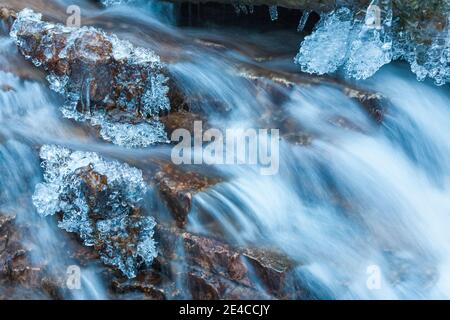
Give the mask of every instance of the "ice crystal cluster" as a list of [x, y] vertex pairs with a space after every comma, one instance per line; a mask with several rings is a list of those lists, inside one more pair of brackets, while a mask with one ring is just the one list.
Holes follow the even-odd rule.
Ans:
[[278, 19], [278, 7], [276, 5], [273, 5], [269, 6], [269, 15], [271, 20], [274, 21]]
[[313, 33], [305, 38], [302, 43], [299, 52], [294, 60], [304, 72], [319, 74], [333, 73], [341, 68], [347, 77], [357, 79], [364, 79], [368, 78], [378, 71], [382, 66], [389, 63], [393, 60], [402, 59], [410, 63], [411, 69], [420, 81], [428, 77], [432, 78], [438, 86], [450, 82], [450, 17], [449, 12], [445, 12], [449, 20], [445, 29], [433, 36], [431, 44], [421, 43], [413, 38], [412, 31], [399, 25], [400, 19], [393, 18], [392, 0], [374, 0], [367, 9], [364, 17], [357, 16], [349, 9], [344, 7], [337, 9], [331, 13], [323, 14]]
[[101, 3], [105, 6], [112, 6], [116, 5], [127, 4], [132, 2], [135, 0], [101, 0]]
[[156, 142], [167, 142], [167, 137], [163, 126], [158, 120], [158, 115], [170, 109], [168, 94], [167, 78], [163, 72], [164, 66], [157, 55], [151, 50], [133, 46], [130, 42], [118, 39], [115, 35], [111, 35], [92, 27], [75, 28], [43, 22], [40, 14], [24, 8], [18, 15], [12, 27], [10, 35], [16, 42], [22, 54], [37, 66], [42, 66], [49, 74], [47, 78], [51, 89], [65, 96], [65, 103], [62, 109], [64, 116], [81, 121], [88, 121], [101, 128], [100, 134], [106, 140], [129, 147], [144, 147]]
[[150, 265], [156, 255], [155, 243], [153, 237], [155, 222], [152, 217], [145, 216], [139, 206], [142, 201], [147, 189], [140, 170], [115, 161], [106, 161], [95, 153], [91, 152], [74, 151], [60, 146], [52, 145], [44, 145], [40, 151], [44, 173], [44, 182], [37, 185], [32, 200], [39, 214], [44, 216], [62, 213], [62, 218], [59, 222], [59, 227], [67, 231], [77, 233], [86, 246], [93, 246], [98, 250], [103, 262], [116, 267], [124, 273], [129, 278], [135, 277], [139, 268], [143, 265]]
[[254, 6], [252, 5], [248, 5], [240, 3], [232, 3], [233, 6], [237, 15], [241, 14], [241, 13], [245, 15], [252, 14], [254, 13]]

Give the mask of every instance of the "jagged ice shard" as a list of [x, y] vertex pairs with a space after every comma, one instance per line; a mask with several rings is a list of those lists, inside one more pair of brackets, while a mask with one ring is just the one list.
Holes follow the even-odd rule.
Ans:
[[54, 145], [44, 145], [40, 151], [44, 173], [44, 182], [37, 185], [32, 200], [39, 214], [44, 216], [62, 213], [62, 218], [59, 222], [59, 227], [67, 231], [77, 233], [86, 246], [94, 246], [104, 263], [118, 268], [125, 275], [130, 278], [135, 277], [140, 267], [150, 265], [157, 254], [153, 238], [154, 218], [145, 215], [140, 206], [147, 189], [140, 170], [115, 161], [106, 161], [95, 153], [76, 151]]

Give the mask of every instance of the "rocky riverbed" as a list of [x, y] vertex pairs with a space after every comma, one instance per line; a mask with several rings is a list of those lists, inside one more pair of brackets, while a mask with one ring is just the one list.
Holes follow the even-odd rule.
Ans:
[[[299, 14], [299, 32], [280, 24], [277, 31], [260, 31], [260, 24], [246, 36], [236, 28], [179, 27], [168, 22], [163, 9], [184, 12], [181, 5], [140, 2], [82, 1], [82, 26], [67, 26], [64, 2], [9, 1], [0, 5], [2, 24], [0, 71], [0, 168], [5, 174], [0, 179], [0, 299], [254, 299], [411, 298], [446, 297], [448, 285], [446, 274], [448, 246], [447, 191], [449, 169], [445, 161], [450, 149], [445, 139], [448, 128], [449, 39], [448, 1], [377, 1], [380, 26], [368, 28], [368, 1], [244, 1], [240, 2], [216, 1], [239, 9], [238, 20], [263, 7], [270, 21], [280, 19], [277, 10], [288, 10], [285, 15]], [[260, 176], [258, 166], [215, 164], [176, 165], [171, 158], [174, 132], [182, 128], [195, 139], [194, 122], [218, 131], [238, 126], [279, 130], [279, 172], [272, 176]], [[386, 284], [380, 292], [367, 288], [366, 272], [374, 266], [382, 270]], [[430, 77], [433, 82], [420, 83], [404, 65], [386, 66], [395, 60], [408, 62], [420, 81]], [[303, 28], [314, 13], [321, 17], [309, 30]], [[430, 205], [422, 202], [419, 193], [432, 200]], [[201, 12], [201, 1], [192, 1]]]

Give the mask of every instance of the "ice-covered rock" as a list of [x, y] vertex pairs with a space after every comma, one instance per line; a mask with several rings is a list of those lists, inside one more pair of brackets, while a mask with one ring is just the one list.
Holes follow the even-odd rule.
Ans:
[[60, 228], [77, 234], [86, 246], [94, 246], [99, 253], [104, 263], [117, 267], [129, 278], [135, 277], [139, 268], [143, 265], [150, 265], [157, 254], [153, 238], [154, 218], [145, 215], [140, 205], [147, 189], [140, 170], [115, 161], [106, 161], [94, 152], [73, 151], [63, 147], [52, 145], [45, 145], [41, 148], [40, 155], [44, 172], [44, 182], [37, 185], [32, 200], [39, 214], [43, 216], [61, 213], [62, 217], [58, 224]]
[[[337, 9], [329, 13], [323, 13], [320, 21], [311, 35], [306, 36], [294, 61], [300, 65], [302, 71], [317, 74], [335, 73], [341, 67], [347, 77], [357, 79], [365, 79], [370, 77], [374, 74], [384, 65], [394, 60], [401, 59], [410, 63], [411, 69], [420, 81], [428, 77], [433, 79], [438, 86], [450, 82], [450, 3], [445, 1], [436, 9], [434, 4], [420, 5], [421, 13], [410, 20], [407, 16], [395, 17], [392, 0], [373, 0], [362, 17], [358, 14], [345, 7]], [[411, 12], [410, 4], [399, 1], [396, 5], [397, 13]], [[441, 18], [434, 17], [430, 20], [429, 15], [437, 10]]]
[[437, 85], [442, 85], [450, 82], [450, 15], [449, 15], [446, 29], [436, 36], [429, 47], [424, 47], [422, 44], [415, 47], [413, 52], [407, 52], [407, 46], [404, 52], [404, 57], [411, 65], [411, 69], [417, 76], [418, 80], [423, 80], [428, 77], [433, 79]]
[[[62, 113], [67, 117], [82, 121], [88, 121], [101, 127], [101, 136], [109, 141], [129, 147], [144, 147], [156, 142], [166, 142], [167, 138], [162, 125], [158, 121], [158, 115], [170, 111], [170, 102], [168, 96], [169, 89], [164, 65], [153, 51], [145, 48], [135, 47], [130, 43], [92, 27], [73, 28], [41, 21], [41, 15], [25, 8], [18, 14], [9, 34], [16, 42], [20, 52], [37, 66], [42, 67], [49, 73], [47, 78], [51, 89], [65, 96], [65, 102]], [[125, 132], [130, 133], [130, 137], [124, 137]]]

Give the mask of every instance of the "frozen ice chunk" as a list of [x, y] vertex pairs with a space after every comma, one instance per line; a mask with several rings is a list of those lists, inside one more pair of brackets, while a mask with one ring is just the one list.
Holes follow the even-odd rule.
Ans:
[[349, 56], [345, 66], [347, 76], [356, 79], [365, 79], [370, 77], [378, 71], [382, 66], [391, 62], [392, 58], [392, 43], [388, 42], [382, 42], [380, 38], [380, 32], [374, 29], [368, 30], [363, 25], [361, 33], [367, 33], [369, 34], [360, 35], [351, 45]]
[[156, 254], [155, 243], [153, 239], [153, 230], [155, 223], [153, 218], [145, 215], [141, 207], [141, 202], [147, 190], [140, 170], [115, 161], [106, 161], [95, 153], [91, 152], [72, 151], [63, 147], [52, 145], [45, 145], [41, 148], [40, 155], [44, 172], [44, 182], [38, 184], [32, 199], [38, 213], [44, 216], [62, 213], [62, 218], [58, 225], [66, 231], [77, 233], [86, 246], [95, 246], [98, 251], [103, 262], [116, 267], [130, 278], [134, 277], [141, 266], [151, 264]]
[[345, 63], [350, 42], [350, 35], [352, 31], [353, 21], [353, 13], [347, 8], [342, 8], [338, 10], [322, 16], [314, 32], [305, 38], [301, 45], [300, 51], [294, 59], [296, 63], [300, 65], [302, 71], [310, 73], [323, 74], [335, 72], [341, 66]]
[[434, 38], [430, 47], [419, 46], [415, 48], [414, 54], [405, 54], [406, 58], [411, 63], [411, 69], [417, 76], [418, 80], [423, 80], [429, 77], [433, 79], [437, 85], [443, 85], [450, 82], [450, 16], [449, 14], [446, 31], [445, 30]]
[[149, 122], [142, 122], [138, 124], [133, 124], [114, 122], [107, 120], [103, 115], [98, 113], [90, 117], [90, 121], [92, 125], [99, 125], [101, 128], [100, 133], [103, 139], [104, 139], [118, 145], [137, 148], [138, 147], [144, 147], [150, 144], [161, 142], [169, 142], [165, 129], [161, 122], [157, 121]]

